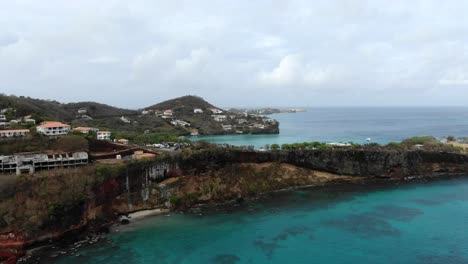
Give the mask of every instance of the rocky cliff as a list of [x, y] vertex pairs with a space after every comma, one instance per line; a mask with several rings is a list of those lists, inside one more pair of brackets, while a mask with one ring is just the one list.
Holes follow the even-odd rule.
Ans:
[[296, 186], [315, 185], [383, 179], [401, 179], [411, 177], [447, 176], [468, 174], [468, 156], [454, 153], [411, 151], [357, 150], [320, 150], [259, 152], [224, 149], [223, 148], [197, 151], [176, 156], [136, 162], [109, 164], [96, 164], [81, 168], [65, 170], [57, 170], [22, 176], [11, 182], [3, 194], [0, 206], [0, 248], [22, 248], [42, 240], [58, 237], [75, 230], [112, 221], [120, 215], [144, 209], [161, 208], [187, 208], [199, 203], [221, 202]]

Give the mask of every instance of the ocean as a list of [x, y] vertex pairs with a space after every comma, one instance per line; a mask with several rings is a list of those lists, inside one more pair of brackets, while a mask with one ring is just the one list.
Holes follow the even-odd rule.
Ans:
[[361, 263], [386, 264], [390, 263], [409, 264], [423, 264], [440, 263], [455, 264], [468, 263], [468, 178], [461, 178], [425, 183], [413, 183], [397, 186], [375, 187], [362, 186], [334, 187], [319, 189], [306, 189], [269, 194], [255, 201], [248, 201], [240, 207], [221, 207], [197, 214], [174, 213], [169, 216], [158, 216], [144, 219], [119, 228], [119, 232], [111, 233], [107, 239], [95, 245], [82, 248], [73, 256], [67, 256], [46, 262], [64, 264], [133, 263], [137, 264], [170, 263], [324, 263], [332, 264]]
[[[45, 263], [75, 264], [122, 263], [147, 264], [152, 263], [311, 263], [362, 263], [385, 264], [389, 263], [414, 264], [446, 263], [451, 264], [468, 263], [468, 177], [422, 183], [411, 183], [389, 186], [340, 186], [295, 190], [272, 193], [253, 201], [247, 201], [239, 207], [228, 206], [205, 209], [198, 213], [172, 213], [168, 216], [157, 216], [135, 221], [129, 225], [117, 227], [118, 231], [110, 233], [106, 239], [96, 244], [82, 248], [73, 254], [51, 259], [44, 259]], [[310, 141], [365, 143], [368, 137], [378, 143], [397, 141], [414, 136], [430, 135], [441, 137], [449, 135], [468, 136], [468, 108], [311, 108], [303, 113], [272, 115], [281, 122], [279, 135], [254, 135], [198, 137], [212, 142], [261, 147], [266, 144], [276, 144]]]
[[280, 135], [239, 135], [205, 136], [190, 137], [191, 140], [203, 140], [214, 143], [237, 145], [252, 145], [259, 149], [265, 145], [316, 141], [325, 142], [343, 142], [366, 143], [366, 138], [371, 138], [373, 142], [383, 144], [391, 142], [397, 142], [410, 137], [431, 135], [436, 137], [457, 136], [468, 136], [468, 107], [416, 107], [412, 108], [406, 107], [394, 107], [390, 108], [384, 107], [335, 107], [331, 108], [306, 108], [306, 112], [286, 114], [275, 114], [270, 116], [280, 122]]

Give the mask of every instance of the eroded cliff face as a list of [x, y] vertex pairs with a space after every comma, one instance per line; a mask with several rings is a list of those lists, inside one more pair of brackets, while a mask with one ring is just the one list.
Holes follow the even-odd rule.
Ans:
[[21, 247], [38, 241], [60, 236], [65, 233], [114, 220], [118, 215], [145, 209], [162, 208], [187, 208], [199, 203], [217, 203], [295, 186], [320, 185], [340, 182], [364, 182], [370, 179], [381, 178], [402, 178], [412, 176], [443, 176], [468, 174], [468, 156], [450, 153], [407, 151], [321, 150], [281, 152], [253, 152], [224, 149], [215, 149], [195, 152], [184, 156], [123, 164], [97, 164], [82, 168], [63, 170], [57, 170], [30, 175], [21, 176], [0, 203], [0, 247], [6, 248]]

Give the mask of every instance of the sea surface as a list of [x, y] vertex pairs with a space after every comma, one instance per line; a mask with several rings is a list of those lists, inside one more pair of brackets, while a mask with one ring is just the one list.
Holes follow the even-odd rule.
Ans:
[[429, 264], [433, 263], [468, 264], [468, 177], [424, 183], [411, 183], [384, 187], [372, 186], [333, 187], [318, 189], [306, 189], [274, 193], [254, 201], [247, 201], [239, 207], [220, 207], [202, 211], [197, 214], [177, 214], [147, 218], [119, 228], [119, 232], [111, 233], [107, 239], [95, 245], [80, 249], [74, 256], [66, 256], [56, 259], [49, 259], [46, 263], [76, 264], [127, 263], [141, 264], [168, 263], [316, 263], [341, 264], [345, 263], [402, 264]]
[[366, 138], [371, 138], [373, 142], [384, 144], [390, 142], [398, 142], [409, 137], [431, 135], [437, 137], [444, 137], [449, 135], [458, 136], [468, 136], [468, 107], [462, 107], [402, 107], [398, 108], [374, 107], [335, 107], [331, 108], [307, 108], [305, 112], [286, 114], [275, 114], [270, 116], [280, 122], [280, 135], [242, 135], [208, 136], [191, 137], [190, 140], [204, 140], [214, 143], [237, 145], [252, 145], [259, 148], [267, 144], [279, 144], [316, 141], [325, 142], [345, 142], [366, 143]]

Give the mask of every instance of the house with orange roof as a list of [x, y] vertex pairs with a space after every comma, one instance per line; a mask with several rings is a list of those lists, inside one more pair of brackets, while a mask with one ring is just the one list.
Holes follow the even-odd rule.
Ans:
[[88, 127], [77, 127], [72, 130], [75, 131], [79, 132], [83, 134], [89, 134], [91, 132], [98, 132], [99, 130], [98, 128]]
[[117, 143], [125, 145], [128, 145], [129, 144], [129, 140], [121, 138], [122, 139], [118, 139], [117, 142]]
[[36, 131], [39, 133], [49, 136], [56, 136], [65, 135], [69, 133], [71, 129], [70, 125], [55, 121], [45, 121], [40, 124], [40, 125], [36, 126]]

